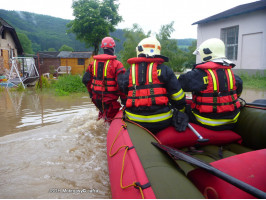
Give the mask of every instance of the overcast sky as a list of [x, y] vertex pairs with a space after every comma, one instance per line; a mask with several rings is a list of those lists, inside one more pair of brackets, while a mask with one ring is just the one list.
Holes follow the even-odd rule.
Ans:
[[[118, 0], [119, 4], [119, 14], [123, 17], [124, 21], [117, 26], [117, 28], [131, 28], [132, 24], [136, 23], [140, 25], [146, 33], [150, 30], [154, 33], [158, 33], [161, 25], [169, 24], [172, 20], [174, 23], [175, 32], [172, 34], [172, 38], [180, 39], [185, 38], [197, 38], [197, 25], [192, 25], [192, 23], [218, 13], [239, 5], [257, 1], [255, 0]], [[32, 12], [38, 14], [48, 15], [65, 19], [75, 19], [72, 15], [72, 0], [1, 0], [0, 9]]]

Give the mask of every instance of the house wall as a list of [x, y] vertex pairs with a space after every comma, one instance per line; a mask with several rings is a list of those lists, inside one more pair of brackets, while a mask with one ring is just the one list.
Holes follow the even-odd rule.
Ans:
[[78, 58], [61, 58], [61, 66], [71, 66], [71, 74], [76, 75], [74, 74], [78, 74], [82, 75], [84, 71], [86, 71], [87, 68], [91, 61], [92, 63], [93, 59], [92, 57], [90, 58], [85, 58], [85, 64], [83, 65], [78, 65]]
[[[221, 30], [223, 28], [239, 25], [238, 51], [237, 60], [232, 60], [237, 66], [233, 69], [254, 70], [266, 70], [266, 13], [264, 9], [260, 11], [253, 12], [246, 14], [240, 15], [217, 21], [204, 24], [199, 24], [197, 31], [197, 47], [204, 41], [210, 38], [220, 38]], [[196, 62], [200, 63], [201, 61], [199, 56], [197, 56]]]
[[[51, 73], [55, 72], [55, 71], [60, 65], [60, 59], [58, 58], [40, 58], [40, 64], [41, 72], [38, 73], [42, 74], [47, 73]], [[38, 66], [36, 66], [38, 70]]]
[[9, 59], [12, 58], [12, 53], [14, 58], [15, 57], [18, 55], [17, 52], [16, 46], [10, 33], [10, 32], [5, 30], [5, 38], [2, 38], [0, 35], [0, 56], [1, 56], [3, 60], [4, 66], [0, 66], [8, 69], [10, 68], [9, 63]]

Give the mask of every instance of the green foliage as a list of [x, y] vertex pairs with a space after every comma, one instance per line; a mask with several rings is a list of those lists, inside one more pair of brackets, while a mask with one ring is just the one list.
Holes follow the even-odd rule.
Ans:
[[[177, 44], [177, 40], [169, 38], [174, 30], [173, 26], [175, 22], [172, 22], [169, 24], [161, 26], [160, 32], [156, 36], [159, 41], [160, 41], [161, 45], [161, 55], [165, 56], [169, 58], [169, 63], [165, 63], [175, 71], [180, 72], [187, 68], [192, 68], [193, 64], [195, 64], [195, 57], [192, 53], [196, 47], [196, 40], [192, 40], [190, 39], [185, 42], [189, 42], [193, 45], [187, 47], [186, 52], [180, 49]], [[128, 29], [124, 30], [124, 36], [126, 39], [123, 45], [124, 49], [120, 53], [122, 62], [127, 69], [130, 65], [126, 62], [129, 58], [136, 57], [136, 48], [139, 42], [143, 39], [150, 36], [150, 32], [146, 35], [140, 27], [136, 24], [134, 24], [132, 29]]]
[[[70, 20], [62, 19], [45, 15], [42, 15], [28, 12], [18, 11], [9, 11], [0, 9], [0, 17], [2, 18], [15, 28], [18, 35], [21, 34], [25, 34], [32, 43], [32, 49], [35, 53], [39, 51], [46, 51], [50, 48], [59, 49], [63, 44], [73, 47], [77, 51], [88, 51], [84, 44], [76, 40], [74, 34], [66, 34], [66, 24], [70, 22]], [[24, 45], [22, 44], [22, 45], [24, 49]]]
[[124, 32], [124, 36], [126, 39], [123, 45], [124, 49], [120, 52], [121, 57], [121, 61], [127, 69], [128, 68], [131, 66], [127, 63], [128, 58], [136, 57], [136, 48], [139, 42], [143, 39], [149, 36], [150, 32], [146, 35], [143, 30], [138, 24], [133, 24], [133, 28], [131, 29], [125, 29]]
[[116, 0], [107, 0], [103, 1], [97, 0], [77, 0], [73, 2], [72, 6], [73, 10], [73, 14], [76, 18], [74, 20], [68, 23], [67, 27], [69, 28], [68, 32], [75, 33], [78, 40], [85, 42], [88, 48], [90, 46], [94, 48], [93, 53], [95, 55], [97, 55], [99, 50], [99, 46], [103, 38], [109, 35], [109, 33], [115, 30], [114, 26], [118, 24], [123, 19], [118, 13], [118, 9], [119, 5], [116, 4]]
[[55, 89], [56, 94], [59, 95], [63, 96], [64, 95], [68, 95], [72, 93], [87, 92], [87, 90], [83, 83], [82, 82], [82, 78], [78, 75], [66, 75], [64, 76], [59, 76], [58, 80], [56, 81], [51, 85], [52, 89]]
[[188, 46], [187, 51], [184, 51], [184, 56], [186, 57], [186, 61], [183, 64], [184, 67], [187, 68], [192, 68], [196, 63], [196, 55], [193, 55], [193, 53], [195, 50], [197, 46], [197, 41], [196, 40], [192, 41], [192, 42], [191, 46]]
[[173, 70], [179, 72], [183, 71], [183, 64], [185, 61], [186, 60], [184, 56], [183, 55], [183, 51], [180, 50], [177, 45], [175, 40], [171, 39], [170, 38], [171, 34], [173, 33], [175, 29], [173, 27], [174, 23], [173, 21], [169, 24], [161, 26], [161, 28], [159, 34], [157, 34], [156, 38], [160, 41], [161, 45], [161, 55], [165, 56], [169, 58], [169, 63], [168, 61], [167, 65], [171, 66]]
[[50, 84], [47, 78], [43, 76], [41, 76], [41, 82], [40, 84], [40, 80], [36, 83], [35, 88], [36, 89], [38, 90], [42, 88], [49, 88], [50, 86]]
[[25, 91], [25, 89], [21, 83], [15, 88], [15, 91], [21, 92]]
[[22, 33], [17, 33], [19, 39], [24, 51], [24, 53], [28, 54], [32, 54], [34, 53], [32, 49], [32, 44], [30, 40], [29, 39], [26, 34]]
[[54, 48], [50, 48], [49, 47], [48, 52], [55, 52], [57, 50]]
[[71, 52], [75, 50], [73, 48], [66, 45], [62, 45], [64, 46], [60, 46], [62, 47], [58, 50], [61, 51], [71, 51]]

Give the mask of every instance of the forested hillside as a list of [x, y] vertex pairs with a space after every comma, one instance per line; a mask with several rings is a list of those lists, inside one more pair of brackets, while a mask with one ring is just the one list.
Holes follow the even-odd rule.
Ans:
[[[64, 45], [66, 45], [74, 49], [74, 51], [84, 51], [93, 50], [90, 48], [86, 48], [84, 43], [76, 40], [75, 35], [66, 33], [66, 25], [71, 20], [67, 20], [59, 18], [27, 12], [17, 11], [9, 11], [0, 9], [0, 17], [2, 18], [15, 28], [20, 38], [24, 38], [26, 37], [31, 41], [32, 53], [35, 53], [39, 51], [47, 51], [53, 49], [57, 51]], [[117, 29], [116, 31], [110, 34], [112, 37], [116, 38], [116, 53], [120, 52], [123, 48], [123, 44], [125, 40], [123, 30]], [[195, 39], [178, 39], [177, 43], [180, 47], [180, 49], [185, 50], [190, 46]], [[22, 45], [24, 43], [21, 41]]]

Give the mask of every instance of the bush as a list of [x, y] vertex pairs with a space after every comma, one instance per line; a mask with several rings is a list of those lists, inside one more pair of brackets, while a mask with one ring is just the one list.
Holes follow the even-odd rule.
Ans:
[[59, 76], [58, 80], [53, 83], [51, 87], [55, 89], [56, 94], [61, 95], [68, 95], [72, 93], [80, 93], [87, 92], [87, 90], [83, 83], [82, 82], [82, 78], [78, 75], [65, 75], [63, 76]]
[[[48, 79], [49, 78], [47, 78], [43, 76], [41, 76], [42, 86], [42, 88], [49, 88], [51, 84], [50, 83]], [[35, 86], [36, 89], [40, 89], [41, 88], [40, 81], [40, 79]]]

